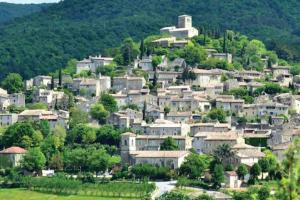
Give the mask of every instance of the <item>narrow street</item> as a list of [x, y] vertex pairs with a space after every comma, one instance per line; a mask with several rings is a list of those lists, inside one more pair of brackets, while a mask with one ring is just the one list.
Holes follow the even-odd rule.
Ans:
[[155, 184], [157, 188], [158, 189], [154, 192], [153, 197], [154, 199], [158, 197], [159, 197], [166, 192], [168, 192], [174, 189], [177, 181], [168, 181], [164, 182], [155, 182]]

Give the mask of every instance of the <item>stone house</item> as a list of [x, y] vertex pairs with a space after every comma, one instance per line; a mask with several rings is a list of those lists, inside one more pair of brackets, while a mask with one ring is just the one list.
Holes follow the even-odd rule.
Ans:
[[174, 37], [179, 38], [191, 38], [198, 35], [198, 31], [196, 28], [192, 27], [192, 17], [188, 15], [180, 15], [182, 16], [178, 16], [178, 23], [177, 27], [174, 26], [161, 28], [160, 31], [162, 33], [166, 33]]
[[47, 120], [52, 128], [56, 126], [57, 125], [59, 125], [63, 127], [68, 128], [69, 118], [69, 112], [60, 110], [56, 113], [52, 112], [54, 111], [38, 110], [25, 110], [18, 115], [18, 121], [32, 121]]
[[118, 112], [112, 113], [108, 120], [108, 123], [116, 127], [121, 128], [129, 128], [131, 123], [132, 124], [135, 121], [141, 121], [142, 119], [142, 112], [141, 112], [134, 110], [130, 109], [126, 109]]
[[105, 66], [111, 64], [113, 62], [113, 58], [107, 57], [103, 57], [100, 55], [98, 56], [94, 56], [96, 57], [90, 56], [88, 59], [84, 59], [78, 62], [76, 66], [76, 73], [78, 74], [82, 72], [83, 71], [91, 71], [95, 73], [98, 67]]
[[25, 107], [25, 95], [22, 93], [16, 93], [12, 94], [9, 94], [10, 105], [14, 105], [13, 104], [18, 106], [21, 107]]
[[[162, 84], [162, 87], [167, 87], [171, 85], [176, 82], [177, 78], [181, 76], [181, 72], [171, 71], [158, 71], [157, 70], [156, 75], [157, 82]], [[149, 72], [149, 81], [153, 81], [155, 72], [154, 74], [153, 70], [152, 72]]]
[[157, 166], [163, 166], [171, 168], [171, 169], [175, 169], [179, 168], [184, 161], [185, 157], [189, 155], [189, 151], [156, 151], [158, 150], [152, 151], [141, 151], [137, 150], [137, 145], [136, 141], [137, 135], [136, 135], [132, 133], [123, 133], [121, 139], [120, 145], [121, 153], [122, 165], [127, 164], [133, 165], [140, 164], [151, 164]]
[[194, 74], [195, 72], [196, 78], [196, 79], [192, 81], [192, 85], [200, 86], [201, 87], [205, 87], [209, 86], [213, 84], [216, 84], [221, 83], [221, 76], [222, 74], [220, 70], [216, 69], [211, 70], [199, 69], [193, 69]]
[[276, 78], [280, 75], [283, 75], [290, 74], [290, 67], [286, 66], [272, 66], [271, 71], [272, 69], [273, 77]]
[[142, 77], [133, 77], [126, 76], [122, 77], [115, 77], [113, 80], [113, 85], [112, 89], [118, 92], [121, 91], [137, 90], [141, 90], [145, 86], [146, 82], [144, 78]]
[[[160, 150], [160, 147], [164, 140], [168, 138], [170, 136], [165, 136], [145, 135], [141, 135], [131, 134], [131, 137], [135, 139], [135, 143], [136, 147], [135, 147], [137, 151], [156, 151]], [[191, 148], [192, 147], [191, 145], [192, 139], [188, 136], [172, 136], [176, 144], [179, 148], [179, 150], [187, 150]], [[125, 132], [124, 137], [122, 133], [121, 138], [126, 137], [127, 137]]]
[[255, 148], [251, 149], [249, 148], [247, 149], [241, 149], [235, 150], [234, 155], [234, 157], [231, 162], [234, 166], [240, 166], [238, 165], [244, 164], [249, 167], [252, 167], [255, 163], [259, 163], [257, 162], [264, 157], [265, 157], [265, 155], [264, 153], [260, 151], [260, 149]]
[[244, 143], [244, 139], [236, 132], [234, 131], [230, 131], [228, 132], [223, 132], [225, 133], [219, 132], [201, 132], [194, 135], [193, 144], [193, 148], [199, 153], [212, 154], [217, 148], [219, 146], [223, 144], [227, 144], [232, 147], [236, 144], [240, 143]]
[[269, 102], [265, 103], [249, 104], [245, 104], [243, 107], [243, 112], [246, 117], [258, 117], [269, 116], [288, 115], [288, 106], [279, 103], [273, 102]]
[[221, 108], [225, 110], [226, 111], [232, 111], [230, 112], [239, 114], [237, 113], [243, 112], [244, 100], [240, 99], [235, 99], [234, 96], [231, 96], [231, 98], [222, 98], [222, 96], [218, 96], [220, 97], [216, 98], [216, 106], [217, 108]]
[[1, 150], [0, 153], [0, 168], [2, 169], [6, 169], [16, 167], [20, 165], [20, 162], [27, 151], [24, 149], [20, 147], [19, 147], [14, 146], [9, 148]]
[[192, 116], [192, 112], [172, 112], [168, 113], [165, 117], [165, 119], [171, 121], [175, 123], [180, 123], [180, 122], [184, 123], [188, 123], [191, 120]]
[[195, 124], [190, 124], [190, 134], [194, 136], [195, 135], [200, 132], [218, 132], [222, 133], [223, 132], [227, 132], [231, 130], [231, 125], [227, 123], [193, 123]]
[[101, 91], [100, 88], [100, 80], [94, 79], [84, 79], [80, 82], [79, 87], [79, 91], [80, 95], [87, 96], [97, 97], [100, 96]]
[[157, 46], [160, 46], [166, 48], [181, 48], [185, 47], [188, 43], [188, 40], [177, 40], [176, 37], [168, 37], [166, 38], [161, 38], [153, 41], [152, 43]]
[[239, 82], [244, 82], [242, 81], [249, 82], [253, 80], [258, 78], [262, 78], [263, 77], [263, 73], [261, 72], [256, 71], [252, 70], [242, 70], [244, 71], [239, 71], [235, 76]]
[[18, 114], [10, 113], [3, 113], [5, 114], [0, 114], [0, 126], [9, 126], [17, 122], [18, 120]]
[[228, 53], [215, 53], [217, 52], [211, 54], [211, 58], [213, 58], [226, 61], [227, 63], [231, 64], [233, 59], [232, 56], [232, 54]]
[[236, 188], [240, 188], [242, 183], [241, 179], [240, 181], [237, 174], [235, 171], [226, 171], [225, 174], [225, 184], [227, 188], [232, 188], [232, 189]]
[[39, 75], [41, 76], [37, 76], [33, 78], [33, 86], [38, 87], [44, 87], [48, 88], [49, 85], [50, 87], [52, 78], [51, 76], [43, 76]]
[[152, 123], [148, 124], [144, 122], [138, 125], [138, 124], [132, 127], [133, 130], [142, 132], [142, 133], [146, 135], [150, 135], [171, 136], [176, 135], [187, 136], [190, 131], [190, 127], [188, 124], [182, 123], [176, 123], [166, 120], [161, 119], [157, 119]]

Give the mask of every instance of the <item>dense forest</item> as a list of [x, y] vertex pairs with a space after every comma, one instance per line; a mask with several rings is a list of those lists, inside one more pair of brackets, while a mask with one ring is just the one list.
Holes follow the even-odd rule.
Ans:
[[103, 53], [105, 48], [117, 46], [127, 37], [131, 37], [135, 40], [139, 40], [150, 34], [157, 34], [160, 27], [176, 24], [177, 16], [183, 14], [189, 14], [193, 16], [194, 26], [200, 29], [220, 34], [227, 29], [238, 31], [251, 37], [262, 39], [270, 49], [276, 50], [279, 56], [290, 61], [300, 61], [300, 2], [296, 0], [253, 0], [249, 1], [243, 0], [238, 1], [196, 0], [151, 0], [147, 1], [139, 0], [116, 0], [112, 1], [98, 0], [66, 0], [58, 4], [55, 4], [41, 11], [0, 26], [0, 62], [1, 78], [9, 72], [17, 72], [28, 78], [37, 74], [47, 73], [62, 67], [72, 58], [80, 59], [91, 54]]
[[20, 17], [31, 14], [32, 13], [40, 11], [44, 8], [48, 6], [50, 4], [20, 4], [2, 3], [0, 1], [0, 24], [6, 22], [7, 22], [15, 18]]

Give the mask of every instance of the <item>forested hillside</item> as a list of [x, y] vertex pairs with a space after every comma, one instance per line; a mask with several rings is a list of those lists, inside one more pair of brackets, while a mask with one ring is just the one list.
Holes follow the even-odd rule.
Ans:
[[40, 11], [43, 8], [49, 5], [47, 4], [19, 4], [1, 3], [0, 1], [0, 24], [11, 20], [17, 17], [21, 17], [32, 13]]
[[177, 16], [183, 14], [189, 14], [193, 16], [194, 26], [220, 35], [226, 28], [238, 31], [251, 37], [256, 37], [265, 41], [268, 47], [277, 51], [280, 57], [290, 60], [300, 60], [300, 0], [250, 0], [231, 1], [205, 0], [151, 0], [147, 1], [141, 0], [116, 0], [112, 1], [100, 0], [66, 0], [58, 4], [50, 6], [47, 10], [27, 16], [0, 27], [0, 68], [2, 76], [12, 71], [20, 73], [26, 78], [36, 74], [47, 73], [56, 69], [63, 67], [70, 58], [80, 59], [90, 54], [103, 53], [105, 48], [117, 46], [124, 38], [129, 37], [138, 40], [150, 34], [159, 33], [159, 27], [176, 24]]

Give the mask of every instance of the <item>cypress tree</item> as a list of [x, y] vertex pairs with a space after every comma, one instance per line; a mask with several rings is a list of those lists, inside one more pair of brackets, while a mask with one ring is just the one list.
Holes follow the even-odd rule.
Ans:
[[158, 72], [154, 71], [153, 84], [152, 82], [153, 86], [154, 88], [157, 84], [157, 74], [156, 73]]
[[61, 88], [62, 84], [62, 71], [63, 70], [59, 69], [59, 85]]
[[223, 53], [227, 53], [226, 44], [227, 40], [226, 39], [227, 35], [225, 30], [224, 34], [223, 43]]
[[142, 59], [143, 55], [144, 57], [145, 52], [144, 39], [142, 39], [140, 45], [140, 59]]
[[147, 107], [147, 105], [146, 101], [144, 101], [143, 110], [142, 112], [143, 116], [143, 120], [145, 120], [146, 111]]
[[55, 89], [54, 88], [54, 77], [52, 75], [51, 80], [51, 90]]

